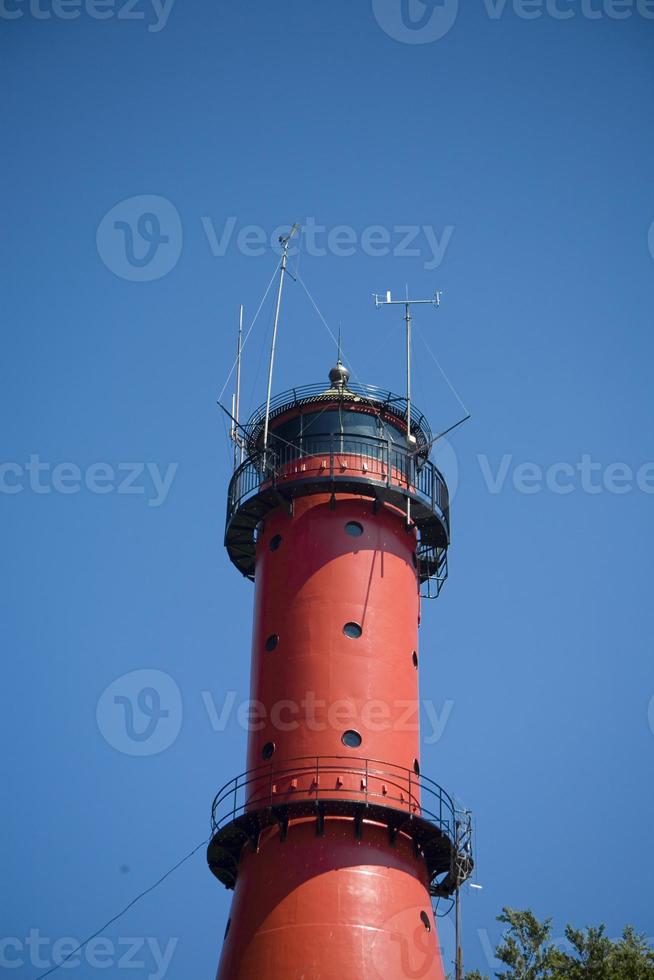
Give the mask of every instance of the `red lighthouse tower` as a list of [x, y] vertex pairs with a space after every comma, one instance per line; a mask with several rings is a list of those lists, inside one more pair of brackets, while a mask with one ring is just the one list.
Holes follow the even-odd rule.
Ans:
[[245, 459], [234, 472], [229, 489], [225, 542], [231, 561], [255, 586], [250, 697], [259, 707], [249, 733], [247, 771], [224, 786], [214, 800], [208, 860], [211, 871], [234, 895], [217, 980], [441, 980], [444, 976], [431, 898], [451, 895], [472, 871], [469, 816], [457, 810], [449, 794], [421, 773], [419, 725], [419, 595], [437, 595], [447, 574], [449, 511], [446, 482], [428, 456], [432, 436], [426, 419], [400, 395], [352, 383], [340, 358], [327, 383], [296, 388], [279, 396], [253, 415], [246, 428]]

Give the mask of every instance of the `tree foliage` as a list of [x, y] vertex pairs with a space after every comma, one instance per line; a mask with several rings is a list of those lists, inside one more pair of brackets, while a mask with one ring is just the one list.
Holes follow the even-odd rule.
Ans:
[[[501, 972], [494, 973], [498, 980], [610, 980], [654, 980], [654, 953], [645, 938], [637, 934], [631, 926], [627, 926], [619, 940], [612, 940], [607, 937], [603, 925], [582, 930], [567, 926], [565, 932], [566, 944], [555, 944], [552, 939], [552, 923], [550, 918], [540, 922], [530, 910], [521, 911], [505, 907], [497, 918], [506, 928], [494, 954], [502, 965]], [[477, 971], [466, 973], [466, 980], [489, 980]]]

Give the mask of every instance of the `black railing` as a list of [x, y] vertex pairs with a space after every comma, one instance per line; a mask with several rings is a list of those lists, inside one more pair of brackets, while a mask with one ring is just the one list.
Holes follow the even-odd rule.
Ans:
[[[450, 795], [433, 781], [408, 769], [369, 759], [353, 759], [339, 756], [329, 757], [313, 756], [287, 760], [247, 771], [231, 780], [221, 788], [213, 801], [211, 823], [212, 836], [244, 813], [291, 802], [294, 797], [299, 800], [341, 799], [376, 804], [423, 818], [436, 826], [456, 844], [462, 837], [462, 828], [471, 826], [468, 811], [457, 809]], [[305, 780], [309, 785], [294, 789], [279, 786], [285, 780]], [[356, 787], [347, 787], [343, 779], [354, 775], [358, 781]]]
[[[375, 386], [361, 384], [349, 381], [346, 387], [341, 389], [325, 388], [324, 382], [300, 386], [282, 392], [272, 398], [270, 405], [270, 417], [273, 418], [295, 407], [313, 402], [340, 401], [346, 406], [355, 396], [366, 401], [373, 402], [392, 415], [402, 420], [406, 419], [407, 409], [407, 401], [405, 397]], [[429, 443], [432, 436], [431, 429], [425, 416], [412, 403], [410, 413], [412, 427], [421, 440], [424, 435], [424, 444]], [[247, 430], [251, 439], [256, 442], [261, 433], [267, 407], [263, 405], [256, 410], [247, 423]]]
[[[449, 537], [449, 495], [443, 476], [434, 464], [417, 453], [388, 439], [365, 436], [352, 436], [345, 433], [325, 433], [302, 437], [294, 443], [283, 443], [273, 437], [266, 454], [260, 453], [245, 460], [234, 472], [229, 486], [227, 524], [247, 499], [259, 492], [262, 487], [275, 488], [278, 483], [295, 480], [328, 478], [333, 481], [346, 479], [398, 489], [407, 496], [417, 499], [442, 519]], [[313, 476], [305, 476], [302, 471], [294, 472], [293, 465], [309, 459], [315, 462], [317, 473]]]

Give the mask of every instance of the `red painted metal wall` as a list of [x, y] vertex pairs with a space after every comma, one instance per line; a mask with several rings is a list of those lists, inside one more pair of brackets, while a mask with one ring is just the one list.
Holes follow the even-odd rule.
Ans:
[[[419, 594], [415, 563], [416, 533], [405, 530], [403, 515], [383, 508], [373, 515], [372, 504], [359, 498], [339, 499], [332, 510], [328, 495], [297, 499], [292, 517], [280, 507], [267, 521], [257, 545], [257, 554], [251, 697], [269, 707], [279, 706], [275, 716], [281, 726], [272, 719], [249, 739], [248, 769], [261, 764], [261, 750], [266, 741], [275, 740], [279, 759], [312, 755], [336, 756], [346, 754], [341, 738], [344, 729], [354, 728], [363, 734], [360, 755], [411, 769], [420, 751], [417, 719], [418, 675], [412, 656], [417, 650]], [[315, 708], [316, 724], [312, 723], [311, 706], [295, 711], [312, 692], [324, 706]], [[343, 634], [346, 623], [358, 624], [363, 632], [358, 640]], [[355, 538], [345, 531], [347, 523], [359, 523], [364, 533]], [[280, 637], [275, 650], [265, 649], [270, 636]], [[380, 716], [390, 712], [386, 727]]]
[[[420, 802], [413, 768], [419, 764], [418, 655], [419, 592], [415, 531], [406, 529], [405, 515], [387, 506], [376, 509], [366, 498], [338, 495], [333, 506], [328, 494], [297, 498], [291, 515], [282, 504], [268, 516], [258, 538], [252, 664], [253, 731], [249, 734], [248, 769], [264, 766], [283, 772], [273, 779], [265, 775], [251, 787], [251, 808], [269, 792], [280, 803], [314, 797], [378, 801], [409, 812]], [[257, 854], [246, 847], [240, 864], [229, 926], [218, 974], [219, 980], [368, 980], [443, 979], [443, 974], [424, 861], [402, 832], [391, 844], [387, 826], [366, 821], [357, 840], [350, 817], [327, 816], [322, 836], [317, 835], [315, 818], [292, 819], [284, 841], [277, 826], [264, 831]], [[362, 744], [351, 748], [341, 741], [345, 731], [358, 732]], [[342, 630], [348, 622], [360, 626], [361, 636], [353, 639]], [[345, 528], [352, 521], [364, 532], [352, 537]], [[362, 760], [372, 760], [366, 773], [361, 771]]]
[[434, 920], [426, 885], [424, 863], [414, 855], [410, 840], [400, 838], [395, 848], [389, 848], [385, 828], [366, 827], [362, 841], [353, 840], [351, 821], [326, 821], [325, 837], [316, 837], [314, 820], [290, 829], [288, 839], [281, 844], [275, 835], [262, 843], [260, 854], [247, 854], [241, 865], [218, 977], [227, 980], [438, 980], [444, 977]]

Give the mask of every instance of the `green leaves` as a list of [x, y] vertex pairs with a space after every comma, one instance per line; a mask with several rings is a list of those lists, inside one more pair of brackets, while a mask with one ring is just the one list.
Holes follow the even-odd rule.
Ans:
[[[497, 918], [506, 928], [496, 951], [496, 957], [506, 969], [494, 975], [499, 980], [603, 980], [654, 980], [654, 953], [644, 937], [637, 934], [631, 926], [627, 926], [620, 940], [613, 941], [606, 936], [604, 926], [576, 929], [569, 925], [565, 929], [566, 944], [554, 945], [552, 938], [552, 919], [539, 921], [531, 910], [520, 911], [505, 907]], [[477, 971], [466, 974], [466, 980], [489, 980]]]
[[515, 977], [524, 980], [537, 980], [537, 978], [549, 976], [548, 972], [551, 929], [551, 918], [540, 923], [530, 910], [520, 911], [505, 907], [496, 919], [508, 927], [505, 933], [503, 942], [497, 947], [496, 955], [499, 960], [508, 967], [507, 971], [495, 975], [501, 980], [510, 980]]
[[590, 927], [583, 931], [567, 926], [566, 931], [566, 938], [572, 948], [572, 952], [555, 951], [552, 956], [553, 968], [552, 976], [559, 978], [565, 977], [574, 980], [640, 980], [652, 980], [654, 976], [654, 955], [644, 938], [635, 933], [631, 926], [626, 927], [620, 940], [613, 942], [605, 934], [604, 925], [598, 928]]

